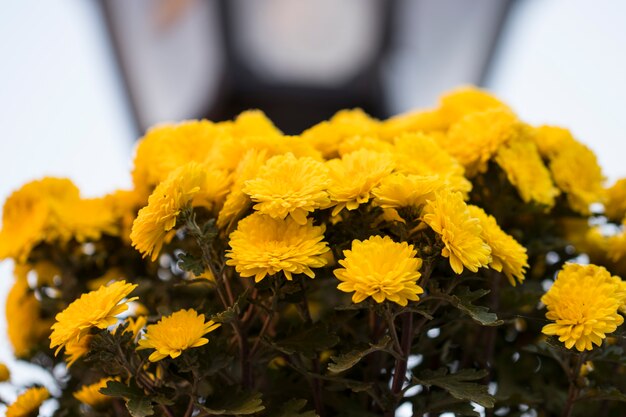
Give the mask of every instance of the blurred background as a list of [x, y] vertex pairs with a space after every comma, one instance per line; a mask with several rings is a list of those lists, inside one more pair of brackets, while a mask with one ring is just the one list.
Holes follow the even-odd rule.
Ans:
[[[435, 105], [439, 93], [462, 84], [476, 84], [487, 88], [509, 104], [529, 123], [562, 125], [571, 129], [576, 137], [595, 150], [610, 182], [626, 174], [623, 156], [626, 150], [626, 76], [626, 2], [617, 0], [239, 0], [67, 0], [63, 2], [0, 0], [0, 201], [25, 182], [46, 175], [70, 177], [88, 197], [130, 186], [131, 155], [135, 141], [154, 123], [194, 118], [227, 119], [248, 108], [261, 108], [285, 133], [296, 134], [343, 108], [359, 107], [378, 118]], [[0, 360], [10, 365], [18, 384], [47, 378], [12, 360], [3, 319], [0, 323]], [[12, 283], [10, 263], [0, 263], [0, 309], [4, 312], [4, 296]], [[0, 386], [0, 395], [11, 402], [15, 396], [14, 389]]]

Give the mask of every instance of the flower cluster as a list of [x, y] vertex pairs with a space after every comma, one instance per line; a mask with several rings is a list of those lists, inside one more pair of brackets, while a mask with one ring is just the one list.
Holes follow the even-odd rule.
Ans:
[[[358, 109], [344, 110], [294, 136], [285, 135], [259, 110], [246, 111], [228, 122], [189, 121], [152, 127], [138, 143], [133, 161], [132, 188], [97, 198], [84, 199], [70, 179], [48, 178], [27, 183], [5, 201], [0, 238], [0, 259], [13, 258], [15, 280], [6, 301], [7, 332], [15, 354], [51, 368], [63, 394], [51, 390], [67, 415], [110, 416], [126, 407], [131, 415], [253, 415], [267, 410], [268, 415], [310, 415], [303, 409], [309, 400], [318, 415], [341, 415], [343, 401], [350, 402], [350, 414], [391, 415], [411, 387], [436, 386], [409, 399], [416, 415], [471, 410], [470, 401], [490, 408], [498, 401], [513, 413], [523, 413], [534, 401], [520, 395], [523, 410], [505, 401], [470, 381], [498, 382], [499, 375], [509, 375], [511, 385], [534, 362], [527, 356], [548, 348], [539, 335], [554, 336], [574, 353], [606, 348], [603, 343], [623, 322], [626, 311], [626, 283], [617, 276], [626, 273], [626, 180], [607, 189], [594, 153], [565, 129], [551, 126], [532, 126], [519, 119], [512, 109], [485, 91], [466, 87], [445, 94], [434, 108], [377, 120]], [[37, 387], [28, 389], [7, 411], [7, 415], [30, 415], [51, 395]], [[506, 369], [488, 373], [460, 370], [458, 375], [447, 372], [472, 364]], [[600, 266], [575, 264], [583, 253]], [[544, 390], [553, 375], [536, 380], [538, 391]], [[419, 353], [420, 359], [406, 379], [408, 362]], [[10, 377], [0, 365], [0, 380]], [[471, 326], [492, 326], [480, 332]], [[65, 375], [55, 366], [65, 363]]]

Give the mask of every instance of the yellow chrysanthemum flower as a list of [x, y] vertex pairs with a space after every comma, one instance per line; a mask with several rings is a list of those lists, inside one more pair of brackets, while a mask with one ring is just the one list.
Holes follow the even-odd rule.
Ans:
[[354, 136], [343, 141], [339, 146], [338, 151], [340, 157], [358, 150], [365, 149], [381, 153], [393, 151], [393, 146], [390, 142], [371, 136]]
[[445, 119], [443, 114], [438, 110], [422, 110], [398, 115], [390, 118], [382, 122], [379, 131], [379, 136], [384, 140], [392, 141], [393, 139], [406, 133], [419, 133], [442, 132], [447, 130], [449, 122]]
[[556, 196], [559, 194], [559, 190], [554, 186], [548, 169], [544, 164], [534, 142], [529, 137], [520, 137], [519, 139], [510, 141], [499, 148], [494, 159], [506, 174], [509, 181], [512, 185], [516, 187], [523, 201], [527, 203], [533, 202], [550, 207], [554, 205]]
[[393, 169], [393, 156], [388, 153], [380, 153], [368, 150], [359, 150], [343, 156], [341, 159], [334, 159], [327, 162], [331, 181], [328, 190], [332, 202], [335, 206], [332, 212], [333, 217], [344, 209], [355, 210], [359, 205], [369, 201], [372, 189], [377, 186], [384, 177], [390, 174]]
[[202, 165], [192, 162], [173, 171], [166, 180], [160, 183], [149, 197], [147, 206], [141, 209], [133, 224], [132, 231], [130, 236], [133, 246], [146, 257], [150, 255], [153, 262], [157, 259], [163, 245], [172, 238], [177, 218], [183, 209], [190, 205], [196, 195], [201, 191], [206, 179], [205, 169]]
[[67, 201], [74, 201], [79, 199], [79, 191], [69, 179], [45, 178], [26, 184], [9, 196], [4, 204], [2, 220], [2, 229], [0, 233], [0, 259], [13, 258], [21, 262], [25, 261], [32, 248], [45, 239], [50, 239], [56, 236], [51, 229], [53, 224], [57, 223], [54, 217], [55, 208]]
[[10, 380], [10, 372], [8, 368], [4, 363], [0, 363], [0, 382], [5, 382]]
[[555, 183], [567, 194], [568, 201], [572, 209], [580, 214], [587, 215], [591, 213], [590, 208], [591, 204], [604, 201], [604, 190], [603, 183], [605, 179], [598, 164], [595, 156], [592, 151], [582, 145], [579, 147], [574, 147], [566, 149], [561, 152], [551, 161], [550, 166]]
[[442, 191], [436, 195], [434, 200], [428, 202], [423, 210], [423, 221], [431, 227], [441, 238], [444, 245], [441, 256], [448, 257], [453, 271], [458, 274], [462, 273], [464, 267], [473, 272], [477, 272], [479, 268], [487, 266], [490, 261], [491, 250], [488, 244], [483, 241], [480, 220], [472, 216], [469, 209], [460, 192]]
[[192, 204], [195, 207], [203, 207], [216, 214], [220, 211], [228, 194], [231, 190], [232, 182], [232, 174], [225, 170], [217, 169], [205, 166], [204, 171], [204, 181], [199, 192], [194, 197]]
[[56, 315], [56, 322], [51, 328], [52, 330], [50, 348], [57, 347], [55, 354], [59, 352], [63, 346], [72, 341], [77, 341], [94, 327], [102, 330], [118, 322], [116, 316], [127, 310], [129, 302], [137, 298], [123, 300], [138, 286], [134, 284], [129, 284], [124, 281], [118, 281], [85, 294], [73, 302], [64, 310]]
[[470, 113], [451, 126], [447, 136], [442, 137], [439, 143], [466, 168], [468, 176], [472, 176], [486, 171], [488, 162], [496, 152], [500, 146], [523, 134], [524, 126], [512, 112], [501, 108], [494, 108], [482, 112]]
[[471, 216], [480, 220], [482, 231], [481, 235], [483, 239], [491, 248], [491, 259], [489, 266], [495, 270], [504, 273], [511, 285], [516, 286], [516, 281], [520, 283], [524, 280], [525, 269], [528, 267], [528, 258], [526, 248], [521, 245], [512, 237], [503, 231], [497, 223], [494, 217], [485, 213], [484, 210], [476, 206], [470, 205], [469, 207]]
[[440, 117], [445, 120], [450, 125], [458, 121], [468, 114], [485, 111], [491, 109], [501, 109], [506, 111], [510, 111], [509, 107], [501, 101], [486, 91], [475, 87], [465, 86], [451, 91], [443, 95], [440, 99], [439, 109]]
[[176, 311], [169, 316], [161, 318], [158, 323], [148, 326], [143, 339], [139, 340], [137, 350], [148, 349], [156, 349], [149, 357], [150, 361], [155, 362], [163, 359], [169, 356], [174, 359], [181, 355], [183, 351], [191, 348], [203, 346], [208, 343], [208, 339], [203, 336], [221, 326], [210, 320], [207, 323], [203, 314], [198, 315], [194, 309]]
[[328, 176], [328, 169], [323, 163], [307, 157], [296, 158], [292, 153], [271, 157], [260, 170], [257, 177], [245, 183], [243, 191], [250, 196], [251, 200], [256, 203], [253, 208], [276, 219], [283, 219], [289, 216], [302, 226], [307, 223], [307, 214], [317, 209], [327, 207], [330, 202], [327, 191], [330, 180]]
[[116, 379], [108, 377], [110, 378], [103, 378], [96, 382], [92, 384], [83, 386], [77, 391], [73, 393], [74, 398], [83, 403], [93, 408], [97, 408], [105, 404], [110, 401], [112, 397], [100, 393], [100, 389], [106, 387], [108, 382]]
[[149, 130], [139, 142], [136, 148], [132, 176], [135, 188], [145, 195], [149, 195], [153, 187], [165, 180], [171, 172], [188, 163], [192, 162], [203, 163], [209, 156], [215, 143], [215, 138], [219, 133], [217, 127], [211, 122], [205, 120], [195, 121], [186, 121], [176, 125], [164, 125], [156, 126]]
[[104, 198], [95, 198], [91, 199], [81, 199], [58, 208], [58, 217], [57, 232], [61, 241], [68, 241], [73, 238], [80, 242], [91, 240], [94, 241], [99, 239], [103, 233], [115, 236], [119, 234], [119, 228], [115, 214], [111, 209], [109, 202]]
[[532, 136], [541, 155], [546, 159], [550, 159], [557, 155], [561, 151], [563, 147], [571, 145], [578, 142], [573, 137], [570, 131], [566, 129], [554, 126], [544, 126], [535, 127], [535, 135]]
[[234, 175], [235, 179], [230, 194], [227, 195], [226, 200], [218, 215], [216, 224], [221, 229], [226, 228], [230, 231], [230, 226], [242, 216], [250, 206], [251, 202], [249, 197], [243, 190], [246, 182], [256, 177], [259, 171], [267, 159], [267, 151], [262, 151], [250, 150], [245, 155], [238, 165]]
[[548, 309], [545, 317], [556, 322], [544, 326], [542, 330], [543, 334], [558, 336], [568, 350], [574, 347], [579, 351], [592, 350], [594, 344], [600, 346], [606, 335], [613, 332], [623, 323], [624, 319], [618, 312], [621, 302], [616, 295], [616, 284], [606, 269], [593, 265], [580, 265], [568, 264], [559, 273], [553, 285], [541, 299]]
[[42, 387], [34, 387], [26, 390], [26, 391], [19, 395], [15, 402], [8, 406], [6, 410], [6, 417], [28, 417], [33, 415], [37, 412], [44, 401], [48, 399], [50, 395], [47, 389]]
[[323, 241], [325, 226], [313, 226], [311, 219], [304, 225], [299, 225], [293, 219], [279, 220], [258, 213], [254, 213], [239, 222], [237, 230], [230, 234], [230, 245], [231, 249], [227, 251], [227, 265], [235, 266], [236, 271], [243, 277], [255, 277], [255, 281], [259, 282], [267, 275], [273, 275], [282, 271], [288, 280], [292, 280], [292, 274], [304, 274], [312, 278], [316, 276], [311, 268], [323, 267], [327, 262], [323, 254], [329, 251], [327, 243]]
[[5, 307], [7, 320], [7, 331], [9, 340], [17, 357], [26, 357], [36, 345], [47, 337], [50, 332], [50, 323], [40, 317], [40, 304], [29, 287], [25, 276], [19, 276], [18, 268], [16, 268], [16, 281], [8, 294]]
[[72, 366], [76, 361], [88, 353], [90, 349], [90, 344], [93, 337], [88, 334], [78, 339], [71, 340], [65, 344], [65, 351], [67, 366], [68, 368]]
[[547, 157], [550, 161], [549, 167], [556, 185], [567, 194], [567, 199], [572, 210], [584, 215], [590, 215], [590, 205], [594, 203], [603, 202], [605, 197], [603, 184], [605, 179], [594, 152], [575, 139], [568, 130], [548, 126], [544, 126], [537, 129], [535, 139], [539, 148]]
[[449, 188], [466, 194], [470, 191], [472, 187], [471, 183], [467, 180], [464, 174], [465, 171], [462, 165], [439, 145], [435, 139], [438, 135], [434, 134], [428, 135], [421, 133], [415, 134], [403, 134], [395, 139], [393, 152], [396, 171], [406, 174], [425, 176], [430, 176], [437, 175], [446, 182]]
[[425, 204], [427, 200], [433, 200], [435, 192], [447, 188], [447, 184], [437, 175], [430, 176], [406, 175], [399, 173], [394, 173], [382, 179], [380, 184], [371, 192], [375, 197], [375, 204], [383, 208], [415, 207], [419, 207]]
[[357, 136], [361, 136], [376, 137], [381, 122], [372, 118], [360, 109], [353, 109], [351, 110], [342, 110], [335, 114], [330, 120], [322, 122], [308, 129], [301, 134], [301, 138], [305, 141], [310, 143], [328, 159], [337, 157], [339, 147], [344, 140]]
[[232, 135], [240, 138], [266, 136], [279, 136], [283, 134], [265, 114], [262, 110], [246, 110], [238, 115], [230, 126]]
[[405, 242], [397, 243], [387, 236], [373, 236], [364, 241], [353, 240], [351, 250], [343, 251], [345, 259], [338, 261], [342, 267], [333, 271], [335, 275], [341, 282], [337, 288], [345, 292], [353, 292], [352, 301], [358, 303], [371, 296], [378, 303], [388, 300], [396, 303], [402, 306], [406, 306], [409, 300], [416, 301], [424, 290], [416, 283], [421, 275], [418, 271], [421, 267], [422, 260], [416, 257], [416, 252], [413, 247]]
[[135, 190], [118, 190], [109, 194], [104, 197], [105, 203], [108, 207], [108, 209], [113, 215], [117, 219], [117, 223], [120, 230], [119, 235], [125, 242], [130, 243], [130, 234], [132, 229], [132, 225], [137, 215], [140, 208], [146, 205], [148, 196], [141, 193]]
[[614, 221], [621, 221], [626, 215], [626, 177], [615, 182], [615, 184], [606, 190], [605, 214], [608, 218]]

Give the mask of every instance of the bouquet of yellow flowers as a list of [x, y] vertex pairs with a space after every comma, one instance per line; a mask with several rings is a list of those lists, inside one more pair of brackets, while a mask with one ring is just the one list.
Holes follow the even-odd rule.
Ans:
[[175, 416], [250, 415], [282, 417], [416, 415], [580, 416], [621, 415], [626, 387], [624, 342], [620, 328], [626, 308], [626, 283], [615, 274], [626, 274], [626, 233], [620, 223], [626, 217], [626, 179], [607, 189], [594, 153], [563, 128], [524, 124], [508, 106], [486, 92], [467, 87], [444, 95], [436, 108], [376, 121], [360, 110], [345, 110], [295, 136], [284, 136], [260, 111], [245, 111], [234, 120], [216, 123], [205, 120], [153, 127], [137, 144], [132, 175], [134, 187], [97, 198], [83, 198], [71, 180], [49, 177], [26, 184], [5, 200], [0, 238], [0, 258], [15, 261], [15, 281], [6, 303], [9, 339], [16, 355], [50, 372], [55, 386], [28, 387], [6, 411], [8, 416], [32, 415], [44, 401], [57, 401], [55, 416]]

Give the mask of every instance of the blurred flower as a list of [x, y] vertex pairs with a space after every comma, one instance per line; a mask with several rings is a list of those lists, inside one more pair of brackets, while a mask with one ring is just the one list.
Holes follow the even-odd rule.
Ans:
[[5, 307], [7, 320], [7, 328], [8, 338], [14, 350], [14, 354], [18, 357], [24, 357], [28, 355], [32, 349], [50, 333], [50, 323], [40, 317], [40, 303], [35, 297], [34, 293], [29, 288], [25, 274], [22, 276], [19, 272], [20, 268], [16, 265], [16, 280], [8, 294]]
[[55, 354], [59, 352], [63, 346], [70, 342], [77, 342], [82, 336], [86, 335], [91, 328], [95, 327], [101, 329], [107, 328], [117, 322], [116, 316], [127, 310], [129, 302], [137, 298], [123, 300], [138, 286], [134, 284], [128, 284], [124, 281], [118, 281], [85, 294], [73, 302], [64, 310], [56, 315], [56, 322], [52, 327], [52, 333], [50, 337], [50, 348], [57, 347]]
[[10, 372], [8, 368], [4, 363], [0, 363], [0, 382], [5, 382], [10, 380]]
[[328, 189], [329, 194], [334, 207], [331, 215], [335, 216], [345, 208], [349, 210], [355, 210], [359, 205], [369, 201], [372, 189], [377, 186], [384, 177], [390, 174], [393, 168], [393, 159], [390, 153], [380, 153], [364, 149], [345, 155], [340, 159], [334, 159], [327, 162], [330, 173], [331, 182]]
[[339, 151], [339, 156], [343, 156], [358, 150], [365, 149], [377, 152], [391, 152], [394, 146], [389, 142], [378, 138], [374, 136], [365, 136], [357, 135], [344, 140], [339, 146], [338, 153]]
[[508, 279], [511, 285], [515, 286], [517, 282], [522, 283], [524, 279], [525, 270], [528, 266], [528, 258], [526, 248], [521, 245], [512, 237], [503, 231], [497, 223], [494, 217], [485, 213], [484, 210], [476, 206], [470, 205], [469, 209], [472, 216], [480, 220], [482, 231], [481, 235], [484, 240], [491, 248], [491, 260], [488, 265], [495, 270], [504, 274]]
[[205, 182], [206, 174], [202, 165], [192, 162], [175, 170], [161, 183], [155, 189], [148, 199], [148, 205], [140, 210], [133, 224], [132, 231], [130, 237], [134, 247], [145, 256], [151, 255], [151, 261], [156, 260], [164, 243], [168, 242], [173, 236], [173, 230], [176, 224], [177, 217], [185, 207], [190, 206], [193, 199], [200, 191]]
[[425, 291], [415, 282], [422, 276], [418, 271], [422, 264], [422, 260], [416, 257], [416, 252], [413, 247], [405, 242], [397, 243], [387, 236], [373, 236], [364, 241], [353, 240], [351, 250], [343, 251], [345, 258], [337, 262], [344, 268], [334, 269], [334, 274], [341, 282], [337, 288], [345, 292], [353, 292], [352, 301], [358, 303], [371, 296], [378, 303], [388, 300], [403, 306], [407, 306], [408, 300], [416, 301], [420, 298], [417, 296]]
[[243, 191], [250, 196], [251, 200], [257, 203], [253, 209], [277, 219], [282, 219], [289, 216], [300, 225], [305, 225], [307, 221], [307, 215], [316, 209], [323, 208], [329, 205], [330, 201], [326, 190], [329, 184], [328, 169], [323, 163], [307, 157], [296, 158], [292, 153], [271, 157], [260, 170], [256, 178], [249, 180], [245, 183]]
[[444, 135], [441, 134], [409, 134], [405, 133], [395, 138], [393, 152], [396, 170], [401, 173], [425, 176], [429, 176], [438, 175], [447, 185], [450, 189], [462, 192], [465, 196], [472, 188], [472, 184], [464, 177], [465, 169], [459, 162], [440, 146], [436, 138]]
[[88, 353], [90, 349], [90, 344], [93, 337], [88, 334], [78, 339], [74, 339], [65, 344], [65, 350], [66, 360], [68, 368], [72, 366], [76, 361]]
[[605, 191], [603, 185], [605, 179], [594, 153], [587, 147], [575, 139], [568, 130], [549, 126], [542, 126], [536, 130], [535, 140], [541, 152], [550, 162], [549, 166], [555, 183], [566, 195], [571, 209], [580, 214], [587, 215], [591, 214], [590, 205], [594, 203], [603, 202], [605, 198]]
[[379, 133], [381, 139], [390, 141], [406, 133], [419, 133], [442, 132], [448, 129], [448, 122], [444, 119], [444, 115], [437, 110], [428, 110], [424, 111], [416, 111], [394, 116], [382, 122], [380, 126]]
[[9, 196], [4, 205], [2, 222], [3, 226], [0, 236], [0, 259], [11, 257], [20, 262], [24, 262], [33, 248], [43, 241], [51, 243], [59, 241], [63, 243], [75, 238], [79, 242], [98, 239], [102, 233], [114, 234], [118, 232], [114, 216], [102, 199], [81, 199], [78, 188], [68, 179], [47, 178], [27, 183]]
[[617, 327], [623, 323], [624, 319], [617, 311], [623, 301], [616, 295], [618, 290], [617, 283], [604, 268], [593, 265], [584, 265], [566, 264], [558, 274], [554, 283], [541, 300], [547, 308], [546, 318], [556, 322], [544, 326], [542, 330], [543, 334], [558, 336], [559, 340], [564, 343], [566, 348], [570, 349], [574, 347], [579, 351], [592, 350], [594, 344], [600, 346], [606, 335], [615, 331]]
[[626, 215], [626, 178], [623, 178], [617, 181], [606, 192], [605, 215], [611, 220], [620, 222]]
[[466, 168], [468, 176], [472, 177], [479, 173], [484, 173], [487, 169], [487, 164], [501, 146], [511, 140], [521, 136], [523, 129], [523, 125], [511, 111], [501, 108], [493, 108], [482, 112], [470, 113], [453, 124], [448, 132], [447, 136], [443, 137], [440, 144]]
[[451, 91], [441, 96], [438, 111], [443, 119], [450, 125], [458, 121], [468, 114], [485, 111], [491, 109], [500, 109], [506, 111], [510, 111], [509, 107], [501, 101], [486, 91], [481, 89], [469, 86], [465, 86]]
[[481, 239], [482, 229], [480, 220], [472, 216], [467, 205], [463, 200], [461, 193], [457, 192], [443, 191], [436, 195], [434, 200], [428, 202], [423, 211], [423, 221], [431, 227], [441, 238], [444, 244], [441, 255], [449, 258], [450, 264], [455, 273], [460, 274], [464, 267], [473, 272], [477, 272], [479, 268], [489, 265], [491, 251], [489, 245]]
[[169, 356], [174, 359], [181, 355], [183, 351], [191, 348], [203, 346], [208, 342], [208, 338], [201, 337], [221, 326], [210, 320], [207, 323], [203, 314], [198, 315], [194, 309], [177, 311], [169, 316], [161, 318], [158, 323], [148, 326], [144, 338], [138, 341], [139, 346], [136, 350], [149, 349], [156, 349], [149, 357], [150, 361], [155, 362], [163, 359]]
[[28, 417], [36, 414], [42, 403], [50, 397], [50, 395], [47, 389], [42, 387], [34, 387], [26, 390], [26, 391], [19, 395], [15, 402], [8, 406], [6, 410], [6, 417]]
[[249, 277], [254, 276], [257, 283], [267, 275], [273, 275], [282, 270], [288, 280], [292, 280], [292, 274], [304, 274], [312, 278], [316, 275], [310, 268], [318, 268], [326, 265], [327, 261], [323, 255], [330, 250], [324, 240], [324, 226], [313, 226], [311, 219], [304, 225], [300, 225], [290, 218], [283, 220], [274, 219], [259, 213], [254, 213], [239, 222], [237, 230], [230, 235], [230, 245], [231, 249], [227, 251], [227, 265], [233, 266], [242, 277]]
[[497, 151], [495, 159], [497, 163], [505, 172], [510, 183], [517, 188], [521, 198], [526, 203], [534, 202], [551, 208], [554, 205], [556, 196], [560, 193], [552, 181], [549, 170], [544, 164], [534, 142], [529, 137], [520, 137], [519, 139], [510, 141], [500, 147]]
[[83, 385], [79, 390], [74, 392], [73, 395], [77, 400], [93, 408], [99, 407], [106, 403], [113, 398], [100, 393], [100, 389], [106, 387], [109, 381], [114, 381], [114, 378], [103, 378], [98, 381], [92, 384], [88, 385]]
[[238, 165], [234, 175], [234, 183], [230, 192], [227, 196], [224, 204], [218, 215], [216, 224], [220, 228], [225, 228], [236, 221], [249, 208], [251, 201], [248, 195], [244, 193], [243, 189], [247, 181], [256, 177], [260, 169], [267, 159], [267, 152], [263, 151], [249, 150], [243, 157]]
[[446, 186], [445, 182], [437, 175], [429, 176], [407, 175], [398, 173], [394, 173], [382, 179], [381, 183], [371, 192], [375, 197], [375, 204], [383, 208], [419, 207], [425, 204], [428, 199], [433, 200], [435, 192], [444, 189]]
[[132, 175], [135, 188], [143, 195], [149, 195], [154, 187], [166, 179], [170, 173], [182, 166], [191, 162], [203, 163], [209, 156], [214, 144], [218, 129], [214, 123], [205, 120], [197, 121], [186, 121], [176, 125], [167, 124], [156, 126], [150, 129], [139, 142], [135, 152], [134, 165]]
[[359, 136], [366, 137], [376, 137], [381, 122], [372, 118], [360, 109], [354, 109], [352, 110], [342, 110], [336, 113], [330, 120], [322, 122], [308, 129], [301, 134], [303, 140], [313, 145], [327, 159], [338, 157], [338, 151], [344, 140]]

